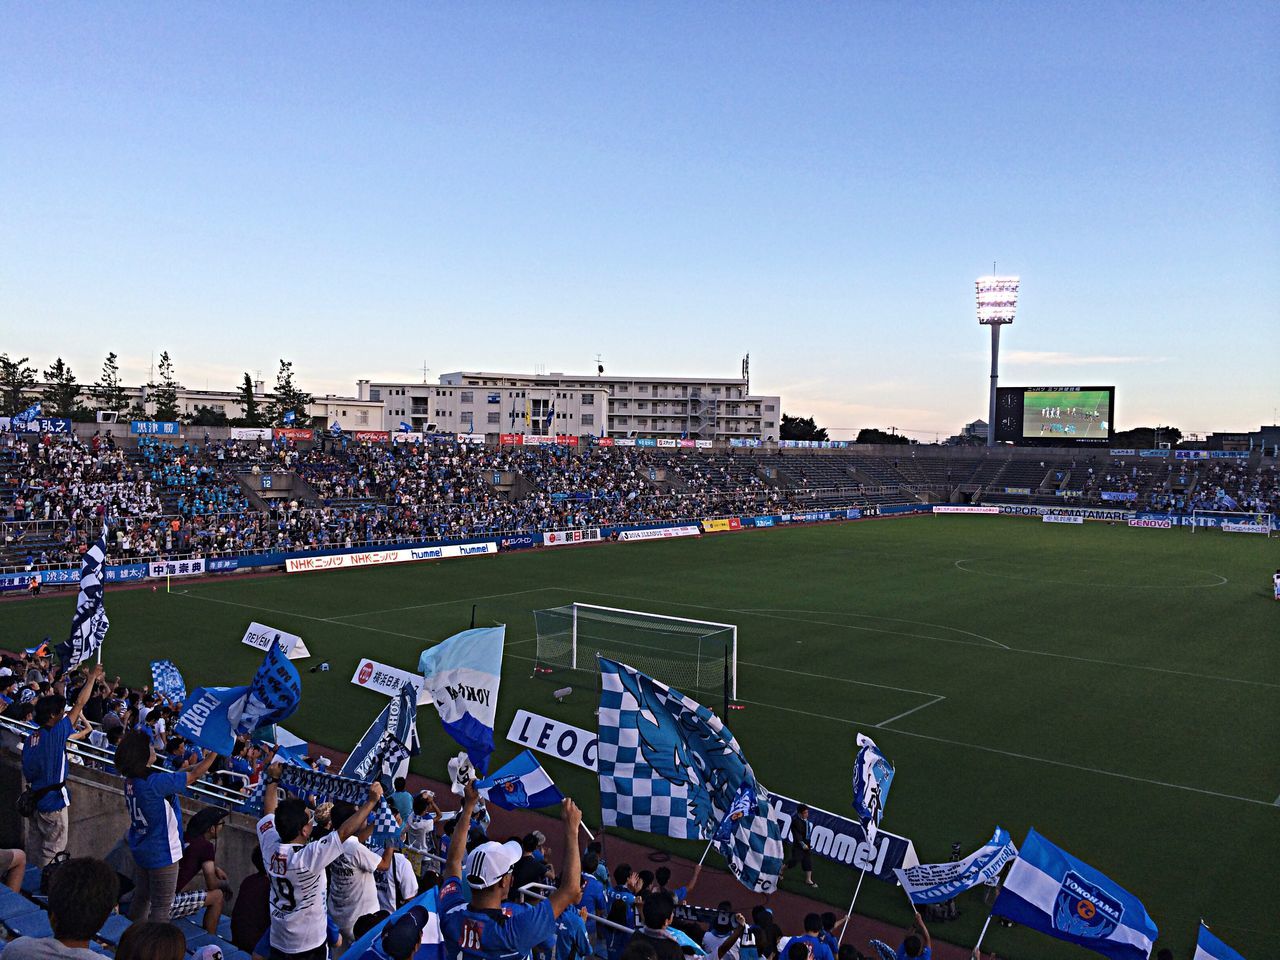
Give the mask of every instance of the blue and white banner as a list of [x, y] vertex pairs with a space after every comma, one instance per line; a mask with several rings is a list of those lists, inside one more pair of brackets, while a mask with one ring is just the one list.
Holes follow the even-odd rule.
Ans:
[[285, 426], [290, 426], [296, 422], [296, 411], [290, 410], [283, 413], [282, 422]]
[[11, 419], [11, 423], [24, 424], [40, 418], [42, 415], [42, 404], [38, 401], [15, 415]]
[[745, 781], [740, 787], [727, 814], [723, 817], [717, 827], [713, 839], [718, 843], [728, 842], [732, 836], [737, 821], [748, 814], [754, 811], [757, 805], [757, 798], [754, 784]]
[[1029, 833], [990, 912], [1050, 936], [1074, 943], [1117, 960], [1148, 960], [1159, 931], [1138, 899], [1097, 870], [1046, 840], [1033, 829]]
[[461, 632], [422, 652], [418, 667], [425, 680], [425, 688], [435, 704], [446, 732], [465, 749], [476, 769], [486, 775], [490, 755], [494, 748], [494, 725], [505, 636], [505, 624], [494, 627], [475, 628]]
[[231, 754], [236, 735], [249, 735], [259, 728], [285, 720], [295, 712], [300, 701], [301, 685], [299, 673], [276, 644], [268, 651], [249, 686], [197, 688], [185, 701], [181, 715], [175, 725], [174, 732], [192, 742], [224, 755]]
[[894, 769], [872, 739], [859, 733], [856, 740], [858, 748], [853, 775], [853, 805], [865, 827], [869, 838], [874, 840], [875, 832], [881, 821], [894, 774]]
[[620, 663], [601, 657], [598, 763], [603, 823], [682, 839], [713, 839], [721, 823], [728, 818], [743, 784], [751, 785], [757, 799], [755, 808], [731, 823], [730, 838], [718, 844], [732, 874], [749, 889], [765, 893], [775, 891], [783, 860], [782, 827], [732, 733], [709, 709], [662, 683]]
[[341, 776], [367, 782], [384, 779], [390, 782], [403, 775], [412, 756], [418, 755], [420, 748], [416, 726], [417, 688], [411, 683], [405, 682], [396, 696], [391, 698], [348, 757], [339, 772]]
[[990, 841], [969, 856], [959, 861], [935, 864], [923, 864], [895, 870], [896, 876], [914, 904], [927, 904], [944, 902], [979, 884], [995, 885], [1003, 868], [1016, 857], [1018, 851], [1007, 831], [997, 827]]
[[1246, 960], [1243, 956], [1214, 935], [1202, 921], [1199, 930], [1196, 947], [1192, 960]]
[[105, 608], [103, 583], [101, 578], [106, 549], [107, 527], [104, 521], [99, 538], [83, 555], [80, 573], [80, 590], [68, 640], [57, 646], [58, 656], [64, 670], [72, 670], [100, 649], [109, 627], [109, 622]]
[[1137, 491], [1100, 491], [1100, 498], [1105, 501], [1136, 501], [1138, 497]]
[[151, 662], [152, 684], [154, 692], [173, 703], [180, 703], [186, 700], [187, 694], [184, 679], [175, 664], [169, 660], [156, 660]]
[[53, 417], [36, 417], [25, 420], [16, 418], [0, 417], [0, 432], [6, 432], [36, 434], [69, 434], [73, 432], [72, 422], [69, 418]]
[[489, 776], [477, 781], [475, 787], [486, 800], [503, 809], [534, 809], [555, 806], [565, 798], [530, 751], [526, 750]]

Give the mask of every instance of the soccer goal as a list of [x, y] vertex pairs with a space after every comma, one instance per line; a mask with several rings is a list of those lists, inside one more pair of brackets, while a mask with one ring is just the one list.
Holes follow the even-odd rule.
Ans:
[[1267, 513], [1193, 509], [1191, 516], [1191, 527], [1193, 534], [1201, 529], [1216, 528], [1224, 532], [1239, 533], [1256, 533], [1270, 537], [1276, 527], [1274, 515]]
[[737, 625], [586, 604], [573, 604], [534, 611], [536, 630], [536, 664], [558, 670], [575, 670], [597, 673], [596, 653], [624, 663], [678, 689], [723, 695], [726, 700], [737, 698]]

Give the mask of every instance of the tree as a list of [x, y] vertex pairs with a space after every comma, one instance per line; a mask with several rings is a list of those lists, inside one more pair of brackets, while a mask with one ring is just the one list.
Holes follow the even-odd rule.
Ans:
[[876, 428], [863, 428], [859, 432], [855, 442], [861, 444], [865, 443], [872, 444], [889, 444], [906, 445], [912, 442], [907, 436], [887, 432]]
[[260, 409], [260, 405], [255, 393], [253, 381], [249, 373], [245, 372], [237, 394], [237, 403], [243, 408], [243, 416], [236, 419], [239, 424], [248, 427], [260, 427], [265, 425], [264, 417]]
[[59, 356], [43, 374], [47, 384], [41, 397], [45, 415], [69, 418], [75, 417], [83, 411], [80, 402], [80, 387], [70, 366]]
[[1182, 438], [1182, 433], [1179, 428], [1168, 426], [1157, 426], [1155, 427], [1141, 427], [1114, 433], [1111, 442], [1112, 447], [1121, 447], [1141, 449], [1155, 449], [1158, 443], [1169, 443], [1175, 446]]
[[817, 427], [815, 421], [812, 417], [805, 418], [793, 417], [784, 413], [782, 417], [779, 437], [783, 440], [825, 441], [829, 439], [826, 429]]
[[190, 419], [190, 425], [198, 427], [206, 427], [227, 426], [229, 421], [225, 412], [202, 405], [197, 405], [194, 413]]
[[161, 382], [148, 384], [149, 390], [149, 397], [155, 406], [155, 419], [159, 421], [174, 421], [178, 419], [179, 411], [177, 397], [181, 384], [176, 381], [173, 364], [168, 352], [163, 351], [157, 367]]
[[35, 369], [30, 366], [26, 357], [12, 361], [6, 353], [0, 355], [0, 407], [4, 416], [11, 416], [24, 410], [31, 405], [24, 394], [36, 384]]
[[312, 395], [299, 389], [293, 381], [292, 362], [281, 359], [272, 400], [268, 406], [268, 417], [272, 425], [282, 425], [285, 414], [291, 411], [301, 420], [307, 419], [307, 409], [313, 399]]
[[126, 392], [121, 382], [116, 352], [109, 352], [104, 362], [100, 378], [94, 385], [91, 391], [97, 409], [106, 411], [125, 412], [128, 402]]

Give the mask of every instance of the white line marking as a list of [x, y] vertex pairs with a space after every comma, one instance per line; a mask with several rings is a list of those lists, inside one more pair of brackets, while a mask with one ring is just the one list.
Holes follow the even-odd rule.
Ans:
[[937, 696], [936, 698], [905, 711], [880, 723], [875, 725], [879, 729], [884, 729], [889, 724], [916, 712], [924, 709], [946, 699], [946, 696]]
[[[810, 613], [824, 615], [844, 616], [933, 627], [968, 635], [1004, 649], [1009, 649], [1006, 645], [987, 636], [942, 624], [851, 612], [826, 611], [780, 608], [744, 608], [733, 612], [755, 614], [763, 616], [787, 613]], [[842, 624], [828, 624], [867, 631], [881, 632], [922, 639], [931, 639], [978, 646], [982, 645], [947, 637], [938, 637]], [[814, 621], [785, 617], [781, 619], [795, 619], [801, 622], [821, 623], [824, 621]]]
[[[886, 730], [887, 733], [931, 741], [1064, 768], [1210, 796], [1264, 806], [1277, 806], [1263, 800], [1212, 791], [1180, 784], [1148, 779], [1118, 772], [1096, 768], [964, 742], [902, 730]], [[740, 702], [831, 721], [852, 726], [877, 726], [859, 721], [826, 715], [768, 703], [739, 699]]]
[[842, 677], [822, 675], [747, 661], [740, 660], [739, 665], [819, 679], [848, 683], [917, 694], [945, 699], [936, 693], [871, 682], [855, 680]]
[[985, 558], [969, 558], [954, 561], [954, 566], [963, 572], [1000, 579], [1039, 584], [1054, 584], [1093, 588], [1106, 587], [1129, 589], [1176, 590], [1218, 587], [1229, 583], [1228, 579], [1217, 574], [1208, 574], [1217, 578], [1217, 583], [1158, 585], [1150, 584], [1127, 584], [1111, 582], [1085, 582], [1022, 577], [971, 569], [962, 565], [980, 561]]
[[339, 622], [352, 617], [371, 616], [394, 613], [440, 606], [473, 603], [484, 600], [502, 598], [532, 593], [544, 592], [553, 590], [557, 591], [561, 588], [549, 587], [540, 587], [525, 590], [452, 600], [445, 600], [421, 604], [381, 610], [361, 612], [331, 617], [326, 619], [333, 622]]

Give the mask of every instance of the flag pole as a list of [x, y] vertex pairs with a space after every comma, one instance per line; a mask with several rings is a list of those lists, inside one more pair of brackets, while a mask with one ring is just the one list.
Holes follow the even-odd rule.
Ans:
[[594, 835], [589, 829], [586, 824], [580, 821], [580, 825], [581, 829], [585, 832], [590, 841], [594, 841], [595, 839]]
[[714, 844], [714, 838], [709, 841], [697, 865], [701, 868], [710, 850]]
[[973, 949], [973, 953], [980, 956], [980, 947], [992, 919], [992, 915], [989, 914], [981, 930], [978, 940]]
[[[866, 875], [866, 869], [860, 871], [859, 879], [846, 914], [846, 918], [852, 918], [854, 905], [856, 901], [863, 881]], [[844, 936], [848, 929], [849, 925], [848, 920], [846, 920], [837, 942], [838, 947], [842, 944]]]

